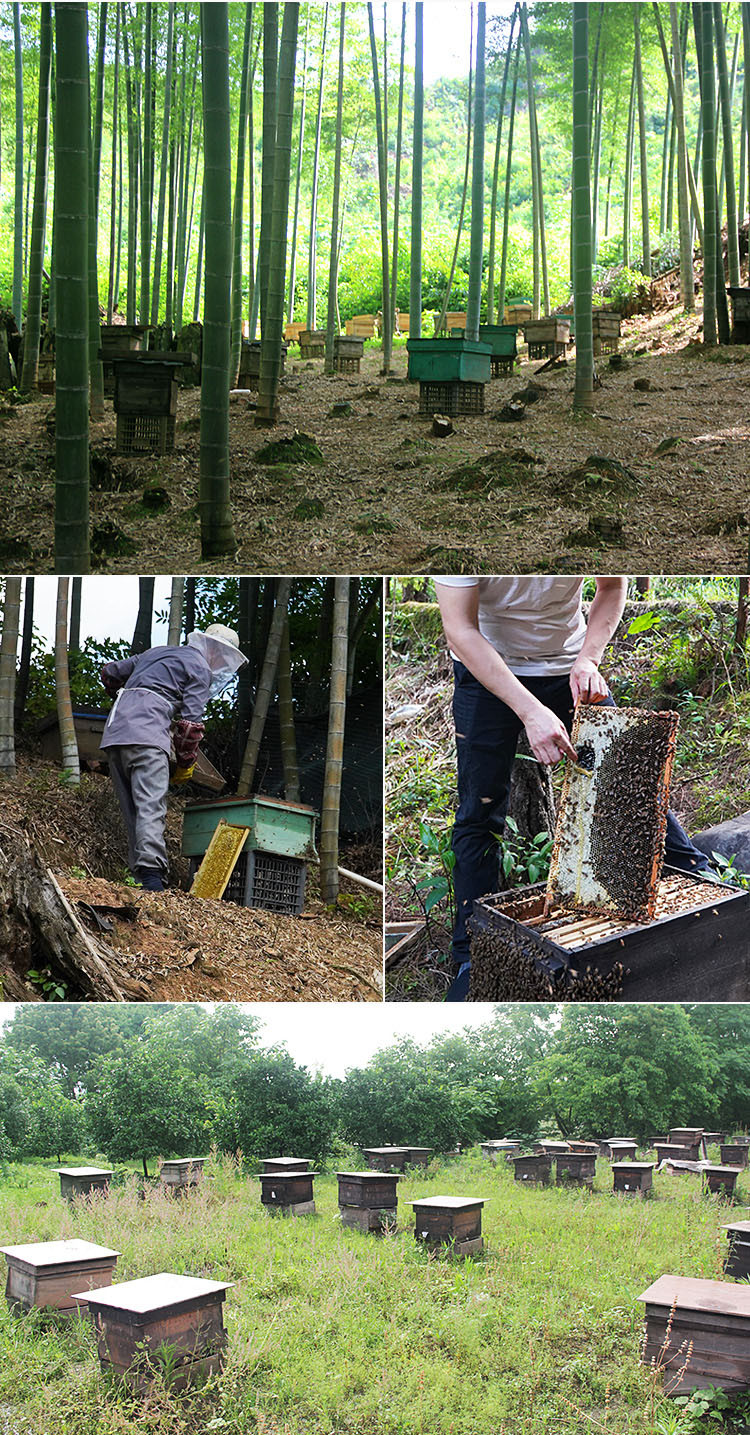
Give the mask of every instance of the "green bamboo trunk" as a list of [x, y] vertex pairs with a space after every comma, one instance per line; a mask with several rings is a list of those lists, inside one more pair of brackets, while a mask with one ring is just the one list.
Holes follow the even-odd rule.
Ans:
[[477, 27], [473, 142], [470, 259], [466, 331], [466, 339], [478, 341], [481, 309], [484, 225], [484, 171], [486, 94], [485, 61], [486, 0], [479, 0], [477, 11]]
[[247, 126], [247, 111], [250, 63], [250, 49], [253, 26], [253, 6], [251, 2], [246, 8], [243, 43], [240, 100], [238, 123], [233, 221], [232, 323], [230, 367], [230, 379], [232, 386], [236, 385], [239, 372], [242, 335], [242, 254], [245, 153]]
[[55, 41], [56, 63], [54, 231], [57, 296], [55, 440], [56, 470], [55, 505], [55, 570], [62, 573], [84, 573], [89, 571], [89, 363], [88, 346], [89, 112], [89, 80], [87, 38], [87, 5], [77, 2], [55, 4]]
[[678, 5], [672, 0], [669, 6], [674, 60], [673, 79], [674, 96], [673, 109], [677, 134], [676, 153], [678, 204], [678, 220], [680, 244], [680, 284], [682, 304], [686, 312], [691, 312], [695, 309], [691, 231], [688, 183], [688, 157], [685, 124], [683, 82], [682, 48], [680, 35]]
[[593, 377], [594, 373], [592, 307], [592, 267], [590, 189], [590, 159], [588, 45], [588, 3], [576, 3], [573, 12], [573, 160], [572, 174], [574, 241], [574, 294], [576, 353], [574, 404], [575, 410], [587, 410], [593, 408]]
[[114, 308], [117, 302], [117, 277], [119, 273], [119, 249], [122, 220], [122, 143], [121, 137], [119, 91], [120, 6], [116, 5], [112, 111], [112, 138], [111, 161], [109, 254], [107, 299], [107, 324], [112, 325]]
[[652, 271], [651, 262], [651, 250], [646, 129], [641, 48], [640, 6], [636, 3], [633, 7], [634, 21], [634, 60], [635, 68], [639, 142], [639, 165], [641, 200], [642, 254], [642, 270], [645, 275], [650, 276]]
[[185, 577], [173, 577], [171, 583], [171, 589], [169, 611], [169, 621], [167, 643], [173, 647], [179, 645], [181, 637], [184, 599]]
[[339, 54], [334, 168], [327, 304], [325, 357], [325, 372], [331, 375], [334, 371], [334, 341], [337, 330], [337, 299], [339, 252], [339, 223], [342, 147], [343, 100], [345, 69], [345, 3], [340, 5], [339, 26]]
[[40, 13], [40, 58], [35, 177], [30, 249], [23, 367], [19, 387], [26, 391], [37, 388], [42, 306], [42, 271], [45, 245], [48, 173], [52, 19], [50, 3], [42, 3]]
[[292, 580], [279, 577], [274, 608], [267, 642], [264, 660], [256, 691], [252, 717], [237, 787], [237, 796], [248, 796], [252, 789], [263, 732], [274, 688], [274, 683], [278, 666], [284, 625], [286, 620]]
[[203, 335], [200, 424], [200, 489], [201, 551], [204, 559], [236, 550], [230, 505], [229, 428], [229, 344], [231, 313], [231, 267], [232, 263], [228, 33], [228, 5], [224, 3], [201, 4], [202, 67], [204, 123], [205, 304]]
[[727, 246], [729, 285], [740, 286], [740, 270], [737, 202], [734, 161], [730, 86], [727, 65], [725, 35], [721, 4], [716, 0], [712, 7], [715, 31], [720, 104], [723, 139], [723, 170], [726, 189]]
[[307, 79], [307, 65], [310, 15], [308, 6], [303, 47], [303, 67], [300, 100], [294, 205], [287, 298], [287, 321], [292, 324], [294, 317], [298, 235], [299, 231], [299, 218], [306, 109]]
[[24, 190], [24, 104], [23, 81], [23, 50], [21, 28], [21, 4], [13, 4], [13, 16], [15, 98], [15, 159], [12, 307], [18, 328], [22, 329], [23, 265], [23, 242], [24, 220], [23, 200]]
[[522, 34], [519, 30], [514, 63], [513, 79], [508, 131], [503, 217], [503, 226], [501, 256], [501, 268], [498, 299], [498, 322], [504, 322], [507, 274], [510, 206], [510, 193], [512, 177], [512, 161], [514, 132], [520, 59], [523, 43]]
[[[69, 785], [77, 786], [80, 782], [80, 767], [72, 706], [67, 646], [68, 632], [68, 599], [70, 578], [59, 577], [57, 584], [55, 642], [55, 680], [57, 715], [61, 746], [61, 765]], [[57, 53], [59, 58], [59, 24], [56, 16], [56, 27]], [[56, 11], [61, 8], [72, 9], [72, 3], [64, 6], [56, 6]], [[88, 79], [86, 87], [88, 97]]]
[[346, 699], [350, 578], [335, 578], [328, 732], [320, 836], [320, 876], [322, 900], [329, 905], [335, 903], [338, 895], [338, 852]]
[[415, 7], [415, 55], [412, 150], [412, 182], [410, 272], [409, 329], [410, 337], [420, 338], [421, 334], [422, 291], [422, 235], [424, 120], [424, 72], [423, 63], [424, 41], [424, 9], [423, 0], [417, 0]]
[[703, 341], [706, 346], [714, 346], [717, 341], [717, 262], [718, 258], [716, 148], [716, 107], [712, 11], [709, 3], [694, 5], [698, 44], [698, 57], [701, 91], [703, 209], [704, 231], [704, 308]]
[[[274, 170], [276, 147], [276, 122], [278, 67], [278, 4], [270, 0], [263, 7], [263, 111], [262, 134], [261, 211], [258, 257], [258, 289], [257, 304], [259, 310], [262, 336], [266, 326], [266, 307], [269, 277], [272, 214], [274, 198]], [[255, 329], [251, 323], [251, 337]]]
[[382, 297], [382, 331], [383, 371], [386, 375], [390, 370], [393, 326], [390, 307], [389, 271], [388, 206], [388, 172], [383, 110], [372, 4], [368, 1], [368, 15], [375, 109], [377, 148], [379, 205], [381, 241]]
[[506, 47], [499, 103], [492, 179], [487, 289], [487, 323], [491, 325], [494, 321], [495, 273], [497, 215], [497, 202], [498, 196], [502, 133], [508, 77], [513, 44], [513, 34], [517, 10], [517, 5], [512, 12], [510, 28]]
[[627, 128], [626, 133], [625, 178], [623, 201], [623, 263], [626, 268], [631, 266], [631, 230], [634, 142], [636, 99], [636, 69], [634, 60], [632, 69]]
[[328, 17], [328, 5], [324, 8], [315, 138], [311, 179], [311, 188], [308, 257], [307, 304], [306, 324], [309, 330], [317, 328], [317, 228], [318, 196], [324, 80]]
[[175, 0], [169, 0], [168, 9], [166, 55], [166, 69], [164, 87], [164, 102], [163, 107], [159, 190], [154, 248], [150, 323], [154, 326], [158, 325], [161, 291], [161, 275], [166, 195], [166, 191], [170, 130], [172, 75]]
[[294, 104], [294, 83], [299, 12], [298, 4], [286, 4], [284, 8], [279, 56], [277, 99], [277, 125], [274, 161], [273, 205], [271, 219], [266, 320], [261, 337], [260, 364], [256, 426], [272, 426], [278, 418], [283, 336], [288, 217]]
[[0, 773], [8, 777], [14, 777], [16, 769], [15, 746], [15, 699], [18, 643], [20, 622], [21, 578], [8, 576], [5, 580], [4, 589], [2, 623], [2, 635], [0, 639]]
[[282, 629], [277, 675], [277, 688], [278, 692], [280, 740], [284, 778], [285, 797], [287, 801], [299, 803], [301, 799], [294, 716], [291, 665], [291, 656], [288, 611]]
[[406, 3], [402, 4], [402, 18], [397, 121], [394, 185], [394, 205], [391, 292], [391, 308], [392, 324], [395, 329], [395, 317], [398, 311], [398, 298], [397, 293], [398, 281], [399, 233], [400, 199], [400, 182], [402, 154], [405, 50], [406, 34]]

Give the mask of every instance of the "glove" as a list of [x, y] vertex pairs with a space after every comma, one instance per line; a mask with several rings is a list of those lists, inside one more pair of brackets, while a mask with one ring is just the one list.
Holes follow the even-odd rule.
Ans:
[[100, 679], [108, 696], [114, 698], [119, 690], [124, 686], [125, 680], [107, 671], [107, 664], [100, 669]]
[[183, 719], [176, 723], [174, 731], [174, 745], [178, 768], [187, 768], [195, 763], [199, 746], [204, 733], [204, 725], [200, 722], [193, 722], [189, 720]]
[[193, 763], [189, 766], [184, 766], [178, 765], [171, 779], [171, 784], [175, 786], [181, 785], [189, 781], [194, 771], [195, 763]]

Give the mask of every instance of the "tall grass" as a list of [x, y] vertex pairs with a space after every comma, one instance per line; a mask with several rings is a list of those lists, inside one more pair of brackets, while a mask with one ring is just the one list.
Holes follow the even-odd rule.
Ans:
[[[636, 1296], [663, 1272], [720, 1279], [729, 1207], [716, 1198], [702, 1197], [697, 1176], [655, 1176], [655, 1198], [646, 1202], [612, 1195], [609, 1163], [599, 1161], [595, 1189], [533, 1188], [514, 1183], [510, 1166], [491, 1166], [475, 1152], [441, 1161], [399, 1183], [400, 1229], [379, 1239], [341, 1228], [334, 1174], [319, 1175], [315, 1182], [316, 1217], [298, 1219], [268, 1218], [249, 1170], [227, 1158], [209, 1163], [206, 1184], [178, 1200], [152, 1187], [142, 1197], [135, 1174], [103, 1199], [66, 1205], [58, 1196], [58, 1177], [38, 1167], [13, 1168], [0, 1183], [1, 1244], [78, 1236], [119, 1249], [118, 1282], [163, 1270], [236, 1282], [224, 1307], [229, 1340], [225, 1371], [199, 1391], [175, 1397], [158, 1380], [146, 1401], [133, 1401], [113, 1379], [101, 1375], [87, 1321], [0, 1312], [0, 1428], [12, 1435], [117, 1435], [130, 1429], [161, 1435], [220, 1431], [248, 1435], [565, 1435], [586, 1431], [653, 1433], [655, 1415], [668, 1409], [656, 1378], [639, 1365], [642, 1313]], [[410, 1198], [439, 1193], [484, 1195], [485, 1256], [466, 1261], [435, 1259], [414, 1241]]]

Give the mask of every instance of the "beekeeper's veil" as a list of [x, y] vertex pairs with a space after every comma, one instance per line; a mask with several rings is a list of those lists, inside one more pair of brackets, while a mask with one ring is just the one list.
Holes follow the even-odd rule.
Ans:
[[212, 679], [209, 697], [214, 697], [221, 693], [234, 676], [247, 661], [246, 656], [239, 650], [239, 638], [236, 632], [222, 624], [210, 624], [204, 632], [194, 631], [187, 635], [187, 644], [199, 651], [211, 669]]

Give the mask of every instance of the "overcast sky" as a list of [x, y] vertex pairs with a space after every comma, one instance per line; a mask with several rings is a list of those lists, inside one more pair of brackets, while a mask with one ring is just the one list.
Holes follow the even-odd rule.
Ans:
[[[260, 1038], [263, 1046], [284, 1045], [298, 1064], [338, 1077], [351, 1067], [364, 1065], [376, 1051], [391, 1044], [400, 1037], [408, 1036], [424, 1045], [436, 1034], [452, 1034], [483, 1025], [489, 1021], [492, 1008], [485, 1004], [476, 1004], [464, 1009], [443, 1005], [401, 1003], [392, 1005], [319, 1003], [243, 1004], [264, 1023]], [[14, 1010], [13, 1004], [0, 1004], [0, 1025], [10, 1020]]]

